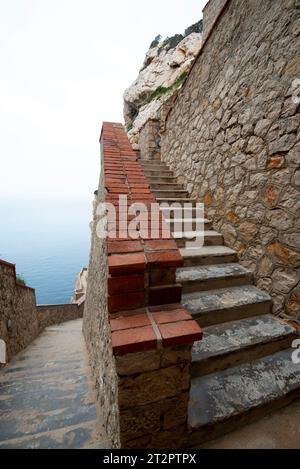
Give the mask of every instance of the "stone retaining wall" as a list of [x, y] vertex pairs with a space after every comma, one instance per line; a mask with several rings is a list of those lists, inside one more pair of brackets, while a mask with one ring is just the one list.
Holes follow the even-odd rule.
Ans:
[[36, 305], [35, 290], [23, 284], [17, 280], [16, 275], [15, 266], [5, 261], [0, 260], [0, 339], [5, 341], [6, 347], [6, 362], [10, 361], [12, 357], [29, 345], [43, 330], [46, 327], [82, 317], [85, 297], [82, 297], [76, 304], [56, 305]]
[[300, 78], [300, 0], [229, 0], [204, 45], [167, 119], [165, 131], [162, 136], [162, 159], [168, 163], [193, 196], [205, 203], [208, 217], [213, 220], [215, 229], [221, 231], [227, 244], [237, 250], [242, 263], [254, 270], [256, 285], [271, 293], [274, 303], [274, 313], [300, 320], [300, 287], [299, 278], [300, 256], [300, 127], [299, 98], [297, 94]]
[[37, 305], [37, 311], [40, 331], [47, 327], [55, 324], [59, 324], [64, 322], [73, 320], [78, 319], [83, 317], [84, 303], [85, 298], [83, 297], [76, 303], [69, 304], [51, 305]]
[[7, 362], [16, 354], [26, 347], [30, 342], [36, 338], [39, 333], [39, 328], [38, 317], [36, 307], [35, 291], [19, 282], [16, 277], [15, 266], [0, 259], [0, 339], [5, 340], [6, 346]]

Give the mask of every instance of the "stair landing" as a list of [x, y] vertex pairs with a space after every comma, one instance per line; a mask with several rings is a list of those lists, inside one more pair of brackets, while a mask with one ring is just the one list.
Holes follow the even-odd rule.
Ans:
[[105, 448], [110, 447], [100, 433], [102, 426], [93, 389], [93, 383], [82, 333], [82, 319], [47, 328], [42, 334], [23, 351], [14, 358], [7, 367], [0, 371], [0, 449], [68, 449]]

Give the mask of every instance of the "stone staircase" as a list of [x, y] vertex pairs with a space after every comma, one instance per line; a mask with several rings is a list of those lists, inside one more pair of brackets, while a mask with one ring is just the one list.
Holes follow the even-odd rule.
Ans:
[[[184, 267], [177, 270], [177, 283], [182, 285], [182, 304], [201, 325], [204, 335], [203, 340], [193, 345], [192, 382], [190, 393], [189, 414], [189, 425], [191, 429], [188, 445], [196, 446], [236, 427], [259, 417], [300, 397], [300, 366], [292, 362], [292, 342], [298, 335], [291, 326], [275, 317], [271, 313], [271, 297], [254, 286], [252, 272], [239, 264], [235, 251], [224, 245], [222, 235], [213, 230], [211, 221], [203, 218], [204, 242], [203, 247], [185, 247], [185, 242], [195, 238], [203, 233], [178, 231], [174, 218], [174, 212], [161, 207], [184, 259]], [[172, 172], [163, 162], [140, 160], [151, 188], [159, 203], [194, 203], [188, 213], [193, 230], [196, 225], [196, 200], [189, 198], [188, 192], [178, 183]]]

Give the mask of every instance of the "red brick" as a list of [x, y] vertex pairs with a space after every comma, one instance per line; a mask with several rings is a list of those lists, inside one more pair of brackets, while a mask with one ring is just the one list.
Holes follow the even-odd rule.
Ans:
[[134, 176], [130, 174], [127, 174], [127, 178], [129, 182], [133, 184], [136, 183], [143, 183], [147, 184], [147, 180], [145, 176], [144, 175], [140, 176]]
[[109, 313], [112, 313], [120, 311], [133, 309], [140, 308], [145, 306], [145, 292], [143, 291], [141, 292], [128, 292], [125, 294], [118, 295], [108, 296], [108, 309]]
[[179, 250], [173, 250], [169, 251], [153, 252], [148, 252], [146, 255], [148, 264], [152, 267], [160, 267], [164, 268], [169, 267], [182, 267], [183, 265], [183, 259], [179, 251]]
[[145, 287], [144, 275], [127, 275], [129, 276], [108, 277], [108, 294], [113, 295], [121, 293], [140, 291], [143, 291]]
[[138, 315], [147, 314], [148, 310], [148, 308], [144, 307], [133, 309], [114, 312], [109, 315], [110, 319], [116, 319], [129, 316]]
[[120, 185], [124, 184], [126, 180], [125, 176], [124, 178], [120, 178], [116, 177], [115, 178], [111, 177], [112, 178], [106, 178], [105, 183], [106, 186], [111, 184]]
[[144, 183], [135, 182], [131, 184], [132, 189], [133, 188], [137, 188], [141, 189], [141, 188], [145, 189], [149, 189], [149, 185]]
[[151, 322], [147, 314], [140, 314], [138, 315], [123, 316], [113, 319], [111, 319], [110, 322], [111, 330], [113, 331], [130, 329], [134, 328], [147, 326], [151, 326]]
[[149, 193], [150, 195], [151, 193], [149, 189], [141, 188], [137, 188], [133, 186], [130, 186], [131, 191], [133, 194], [137, 194], [141, 195], [142, 198], [146, 197], [144, 196], [148, 197]]
[[[133, 232], [130, 233], [130, 235], [127, 231], [123, 231], [115, 230], [117, 231], [112, 230], [114, 231], [108, 231], [108, 240], [121, 241], [128, 241], [141, 239], [140, 238], [139, 232], [136, 232], [136, 237], [133, 236]], [[135, 273], [137, 272], [130, 271], [124, 273]]]
[[178, 284], [177, 285], [173, 285], [157, 287], [149, 287], [149, 304], [154, 306], [155, 305], [160, 305], [181, 302], [181, 298], [182, 286]]
[[176, 243], [174, 239], [169, 239], [171, 240], [149, 240], [145, 241], [146, 251], [159, 251], [174, 250], [178, 250], [177, 244]]
[[196, 321], [192, 320], [187, 321], [182, 321], [173, 323], [165, 324], [161, 324], [158, 326], [162, 336], [162, 340], [163, 346], [167, 347], [172, 346], [192, 344], [196, 341], [202, 340], [202, 332], [200, 327]]
[[154, 319], [157, 324], [161, 324], [172, 323], [180, 321], [191, 320], [192, 318], [190, 314], [184, 309], [173, 309], [175, 310], [170, 310], [164, 311], [164, 310], [152, 313]]
[[109, 273], [113, 275], [128, 274], [133, 273], [144, 272], [146, 264], [145, 263], [145, 257], [143, 253], [130, 253], [132, 254], [114, 255], [109, 256], [108, 261], [109, 269]]
[[157, 340], [153, 330], [151, 326], [146, 327], [138, 328], [112, 332], [112, 343], [113, 351], [115, 355], [123, 355], [129, 353], [133, 353], [148, 350], [155, 349], [157, 346]]
[[173, 239], [172, 236], [172, 235], [169, 231], [165, 230], [157, 229], [156, 228], [151, 230], [152, 229], [147, 230], [143, 229], [141, 232], [141, 238], [145, 240], [168, 240]]
[[108, 249], [108, 254], [113, 254], [111, 253], [117, 254], [124, 253], [141, 252], [143, 251], [143, 247], [140, 241], [108, 241], [107, 245]]

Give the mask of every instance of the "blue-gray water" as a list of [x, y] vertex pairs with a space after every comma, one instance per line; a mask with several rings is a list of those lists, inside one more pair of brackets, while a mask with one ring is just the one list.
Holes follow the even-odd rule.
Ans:
[[1, 198], [0, 203], [0, 258], [16, 264], [17, 273], [24, 277], [28, 285], [36, 289], [37, 303], [42, 304], [57, 303], [55, 304], [69, 303], [74, 288], [76, 275], [82, 266], [87, 266], [90, 246], [90, 231], [89, 226], [92, 216], [92, 199], [76, 198], [66, 198], [50, 197], [46, 199], [23, 199]]

